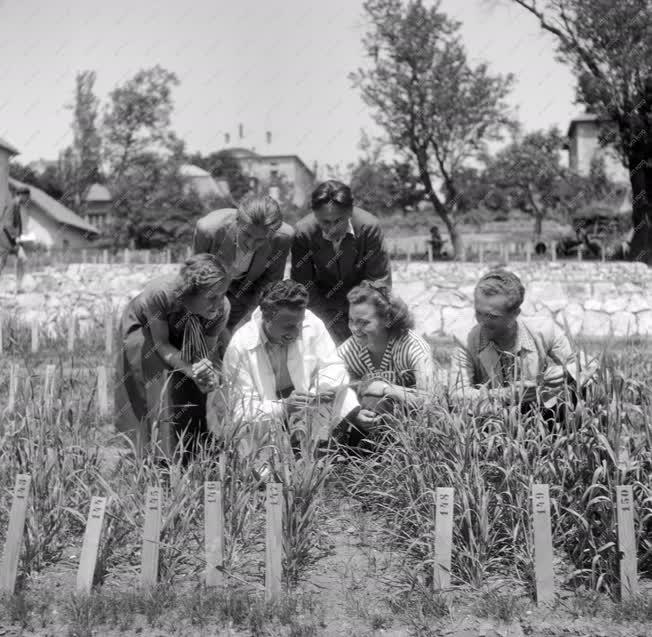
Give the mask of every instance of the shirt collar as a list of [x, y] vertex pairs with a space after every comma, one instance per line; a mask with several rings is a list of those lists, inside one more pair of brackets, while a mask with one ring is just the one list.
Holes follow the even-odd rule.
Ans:
[[[534, 351], [536, 348], [535, 344], [529, 331], [521, 320], [522, 319], [517, 319], [517, 335], [515, 345], [515, 352], [519, 353], [522, 351]], [[479, 351], [481, 351], [490, 345], [496, 347], [494, 343], [488, 337], [482, 327], [480, 330]]]
[[[354, 237], [356, 236], [355, 233], [351, 218], [349, 218], [345, 235], [350, 235]], [[331, 240], [332, 239], [327, 239], [323, 234], [323, 230], [322, 232], [322, 237], [327, 241], [329, 241], [333, 243], [338, 243]]]

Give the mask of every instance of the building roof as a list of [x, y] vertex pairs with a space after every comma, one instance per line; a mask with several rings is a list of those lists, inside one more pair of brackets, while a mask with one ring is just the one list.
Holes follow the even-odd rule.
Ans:
[[227, 154], [236, 158], [257, 158], [261, 156], [250, 149], [242, 147], [233, 147], [229, 148], [226, 148], [219, 152]]
[[272, 160], [294, 159], [306, 169], [314, 179], [315, 176], [313, 172], [298, 155], [292, 154], [273, 154], [271, 155], [259, 155], [258, 158], [262, 160], [267, 160], [274, 161]]
[[199, 178], [212, 177], [209, 172], [194, 164], [182, 164], [179, 168], [179, 172], [182, 177], [193, 178]]
[[9, 177], [9, 183], [16, 188], [28, 188], [30, 192], [30, 200], [46, 214], [60, 224], [70, 226], [91, 234], [100, 234], [98, 229], [86, 222], [78, 215], [35, 186], [21, 182]]
[[575, 127], [580, 124], [585, 124], [592, 123], [596, 124], [605, 123], [609, 121], [594, 114], [586, 113], [572, 119], [569, 124], [567, 135], [569, 138], [572, 137]]
[[10, 155], [15, 155], [19, 154], [19, 151], [14, 147], [2, 138], [0, 136], [0, 148], [5, 150], [8, 151]]
[[110, 192], [105, 185], [98, 183], [93, 183], [88, 188], [82, 199], [84, 202], [91, 203], [97, 203], [112, 202], [112, 197]]

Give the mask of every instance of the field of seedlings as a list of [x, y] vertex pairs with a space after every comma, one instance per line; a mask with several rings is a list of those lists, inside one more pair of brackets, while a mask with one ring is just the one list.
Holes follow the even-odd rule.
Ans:
[[[285, 433], [271, 433], [262, 450], [238, 444], [248, 435], [231, 422], [228, 408], [216, 436], [186, 462], [178, 455], [166, 461], [157, 447], [138, 459], [126, 441], [115, 435], [111, 421], [113, 364], [104, 330], [87, 334], [75, 343], [43, 337], [35, 348], [30, 328], [11, 321], [3, 324], [0, 381], [0, 542], [4, 547], [12, 535], [11, 519], [17, 476], [29, 474], [20, 554], [16, 555], [16, 581], [1, 597], [0, 635], [144, 635], [397, 636], [652, 635], [652, 444], [651, 343], [582, 343], [589, 353], [601, 355], [600, 373], [584, 399], [568, 412], [566, 426], [549, 430], [541, 420], [509, 408], [493, 413], [452, 412], [440, 403], [427, 405], [418, 417], [393, 421], [379, 453], [354, 458], [335, 447], [324, 451], [304, 436], [298, 453]], [[270, 456], [273, 485], [261, 483], [255, 470], [261, 451]], [[541, 524], [538, 512], [540, 485], [547, 485], [550, 524]], [[434, 342], [435, 358], [445, 368], [451, 353], [450, 342]], [[87, 560], [93, 524], [99, 531], [93, 568]], [[552, 558], [542, 562], [546, 533], [552, 542]], [[617, 493], [631, 494], [628, 507], [617, 506]], [[219, 543], [219, 558], [212, 567], [207, 561]], [[280, 582], [270, 581], [270, 570], [278, 568]]]

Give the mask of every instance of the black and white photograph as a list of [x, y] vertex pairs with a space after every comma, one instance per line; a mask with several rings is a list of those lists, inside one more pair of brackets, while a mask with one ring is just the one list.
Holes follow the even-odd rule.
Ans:
[[652, 637], [652, 0], [169, 0], [0, 0], [0, 637]]

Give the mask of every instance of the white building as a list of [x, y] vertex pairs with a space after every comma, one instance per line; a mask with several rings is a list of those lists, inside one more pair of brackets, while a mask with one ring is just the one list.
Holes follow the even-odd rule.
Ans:
[[589, 175], [592, 160], [597, 157], [604, 158], [605, 169], [608, 177], [614, 182], [623, 183], [629, 182], [629, 174], [613, 146], [601, 146], [599, 141], [601, 135], [608, 140], [616, 125], [607, 121], [601, 120], [596, 116], [591, 114], [584, 114], [571, 120], [567, 133], [568, 141], [566, 147], [569, 153], [569, 168], [584, 176]]

